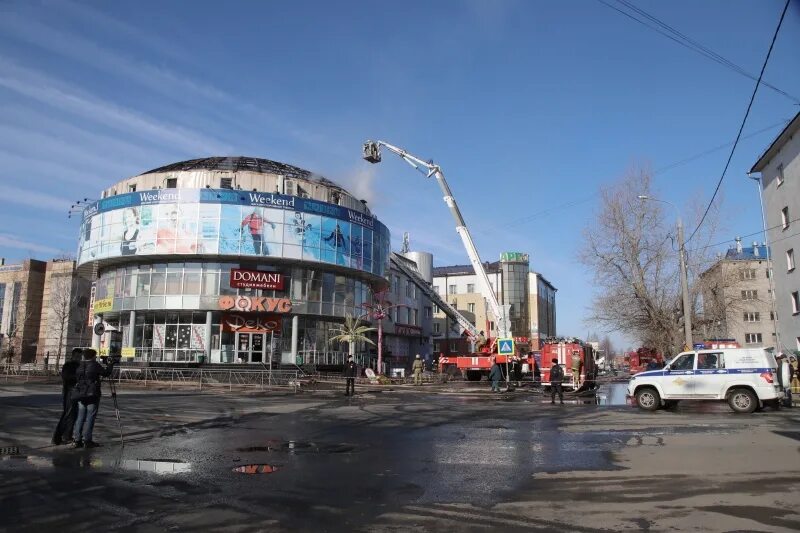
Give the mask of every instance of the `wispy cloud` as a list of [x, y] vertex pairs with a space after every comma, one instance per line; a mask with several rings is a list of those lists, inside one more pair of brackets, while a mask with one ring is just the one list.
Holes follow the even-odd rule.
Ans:
[[[42, 153], [48, 153], [53, 161], [58, 161], [59, 171], [51, 173], [51, 178], [60, 179], [65, 169], [73, 169], [77, 175], [84, 176], [79, 180], [84, 183], [93, 176], [103, 176], [97, 184], [105, 184], [127, 173], [141, 171], [172, 159], [173, 154], [166, 150], [145, 146], [130, 137], [103, 135], [55, 118], [53, 114], [43, 113], [21, 105], [0, 105], [0, 115], [8, 125], [0, 125], [0, 146], [19, 155], [27, 153], [38, 156], [39, 161]], [[31, 136], [35, 137], [32, 143]]]
[[4, 203], [9, 203], [41, 209], [45, 208], [62, 211], [65, 215], [71, 203], [70, 201], [62, 197], [56, 196], [30, 189], [25, 189], [5, 184], [0, 184], [0, 195], [3, 199]]
[[123, 37], [134, 42], [138, 48], [149, 50], [163, 57], [168, 57], [183, 63], [195, 63], [195, 57], [189, 50], [182, 48], [174, 39], [167, 39], [155, 32], [151, 32], [132, 25], [122, 20], [115, 18], [84, 3], [80, 3], [69, 0], [47, 1], [48, 9], [56, 10], [68, 17], [72, 17], [88, 27], [94, 28], [116, 37]]
[[194, 155], [200, 155], [212, 153], [229, 153], [230, 148], [228, 144], [174, 124], [163, 122], [104, 100], [39, 72], [22, 67], [0, 56], [0, 86], [60, 110], [71, 112], [92, 121], [106, 125], [126, 133], [132, 134], [155, 143], [162, 142]]
[[106, 73], [114, 73], [177, 101], [182, 101], [188, 98], [198, 97], [214, 101], [226, 101], [231, 98], [222, 91], [212, 86], [197, 81], [187, 76], [176, 74], [169, 69], [153, 65], [114, 51], [107, 46], [102, 46], [77, 33], [68, 33], [43, 23], [30, 16], [24, 17], [14, 13], [6, 13], [0, 21], [0, 27], [6, 35], [91, 67]]
[[0, 246], [30, 252], [36, 252], [55, 255], [63, 251], [56, 248], [23, 240], [16, 236], [10, 234], [0, 233]]
[[[349, 148], [342, 145], [338, 139], [331, 139], [319, 133], [299, 126], [296, 120], [281, 117], [259, 105], [246, 101], [239, 95], [231, 94], [211, 84], [193, 77], [180, 69], [186, 62], [186, 58], [180, 53], [176, 65], [155, 65], [144, 60], [115, 51], [105, 43], [99, 44], [77, 33], [63, 31], [38, 21], [34, 17], [8, 13], [0, 22], [0, 30], [17, 40], [42, 48], [52, 53], [144, 87], [181, 105], [201, 110], [204, 115], [218, 123], [230, 124], [229, 131], [238, 131], [247, 139], [263, 137], [264, 128], [279, 132], [281, 137], [289, 137], [321, 152], [340, 156], [351, 153]], [[150, 34], [141, 32], [126, 23], [72, 4], [78, 11], [82, 11], [91, 19], [99, 19], [112, 26], [124, 28], [123, 32], [136, 42], [135, 50], [150, 39]]]

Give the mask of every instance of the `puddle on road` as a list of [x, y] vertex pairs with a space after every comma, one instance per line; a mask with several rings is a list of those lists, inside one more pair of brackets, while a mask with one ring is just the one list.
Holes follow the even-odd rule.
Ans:
[[240, 452], [273, 452], [295, 454], [311, 454], [315, 453], [324, 454], [338, 454], [351, 453], [356, 450], [355, 446], [343, 443], [336, 443], [330, 444], [299, 441], [292, 441], [268, 440], [264, 445], [260, 445], [240, 448], [236, 450]]
[[63, 468], [84, 469], [120, 469], [154, 473], [159, 474], [172, 474], [187, 473], [192, 471], [191, 463], [172, 460], [148, 459], [136, 459], [107, 461], [100, 458], [95, 458], [84, 454], [60, 453], [51, 457], [47, 457], [31, 455], [11, 455], [2, 457], [2, 462], [14, 466], [29, 466], [41, 469]]
[[186, 462], [169, 460], [147, 459], [135, 459], [131, 460], [123, 460], [119, 462], [118, 466], [126, 470], [133, 470], [145, 472], [150, 472], [158, 474], [168, 474], [187, 473], [192, 471], [191, 464]]
[[281, 468], [277, 466], [266, 464], [247, 464], [249, 465], [244, 465], [233, 468], [232, 471], [236, 473], [247, 474], [269, 474], [273, 473]]
[[623, 406], [627, 405], [627, 382], [622, 382], [618, 383], [609, 383], [601, 385], [598, 389], [596, 395], [597, 405], [606, 406]]

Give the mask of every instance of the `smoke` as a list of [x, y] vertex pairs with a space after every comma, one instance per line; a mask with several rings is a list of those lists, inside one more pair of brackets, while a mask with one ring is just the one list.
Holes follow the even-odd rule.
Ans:
[[376, 166], [364, 163], [358, 165], [355, 169], [345, 174], [340, 181], [349, 192], [359, 199], [366, 200], [371, 209], [380, 203], [380, 196], [375, 186], [377, 175]]

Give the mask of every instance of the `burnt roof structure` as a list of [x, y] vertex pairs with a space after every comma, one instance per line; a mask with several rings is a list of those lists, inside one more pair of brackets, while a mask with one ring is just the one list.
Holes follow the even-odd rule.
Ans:
[[243, 171], [270, 174], [276, 174], [294, 178], [300, 178], [321, 183], [330, 186], [339, 187], [335, 183], [321, 176], [295, 166], [262, 158], [238, 156], [231, 156], [227, 157], [211, 157], [195, 159], [173, 163], [144, 172], [140, 175], [185, 171], [205, 170], [234, 172]]

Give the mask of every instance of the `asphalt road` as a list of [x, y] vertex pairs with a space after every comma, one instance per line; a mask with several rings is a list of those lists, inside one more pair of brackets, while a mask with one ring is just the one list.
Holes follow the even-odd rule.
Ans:
[[498, 530], [591, 531], [800, 531], [800, 414], [798, 410], [764, 411], [749, 416], [733, 415], [725, 405], [687, 404], [674, 411], [642, 412], [629, 407], [586, 404], [550, 405], [543, 397], [526, 391], [497, 395], [457, 387], [409, 389], [360, 394], [353, 400], [336, 393], [236, 395], [123, 389], [118, 395], [127, 443], [120, 448], [111, 400], [104, 397], [94, 437], [105, 446], [89, 451], [49, 446], [49, 438], [61, 405], [55, 386], [0, 384], [0, 447], [18, 446], [17, 456], [0, 456], [0, 531], [165, 531], [477, 531]]

